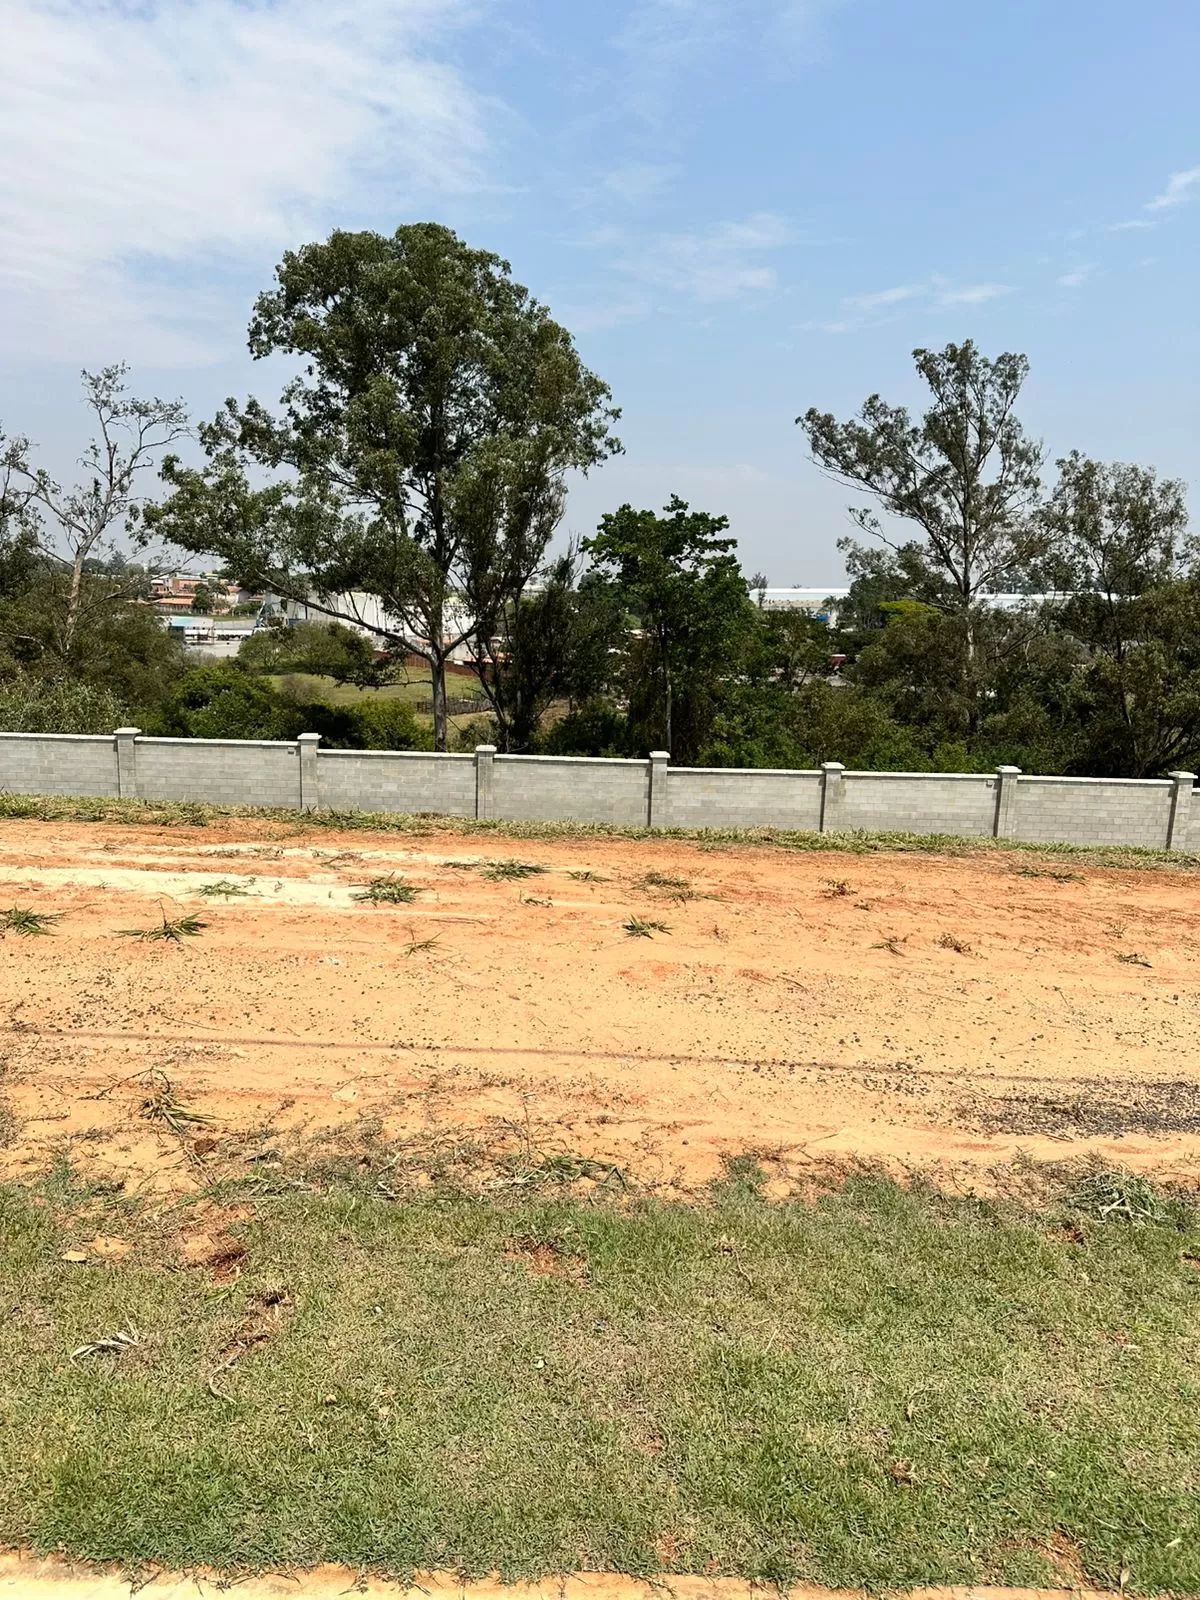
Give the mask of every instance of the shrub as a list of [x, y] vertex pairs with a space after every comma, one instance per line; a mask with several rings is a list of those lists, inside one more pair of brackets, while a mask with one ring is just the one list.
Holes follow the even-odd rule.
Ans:
[[358, 739], [356, 747], [372, 750], [432, 749], [432, 732], [421, 725], [409, 703], [396, 699], [367, 699], [352, 708], [354, 731]]
[[129, 721], [128, 709], [112, 691], [87, 683], [69, 679], [41, 680], [23, 675], [0, 685], [0, 730], [11, 732], [42, 733], [109, 733]]

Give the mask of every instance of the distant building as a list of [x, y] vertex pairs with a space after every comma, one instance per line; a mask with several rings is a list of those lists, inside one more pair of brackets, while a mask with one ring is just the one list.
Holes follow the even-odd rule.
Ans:
[[[419, 652], [427, 647], [427, 641], [397, 617], [387, 612], [380, 597], [361, 591], [355, 591], [328, 597], [326, 610], [316, 603], [316, 597], [309, 603], [268, 597], [264, 609], [282, 615], [287, 626], [309, 621], [323, 623], [336, 621], [373, 641], [380, 650], [395, 640]], [[456, 639], [469, 626], [470, 616], [462, 606], [451, 600], [446, 603], [444, 642]], [[448, 660], [463, 664], [473, 661], [473, 652], [467, 639], [452, 648]]]

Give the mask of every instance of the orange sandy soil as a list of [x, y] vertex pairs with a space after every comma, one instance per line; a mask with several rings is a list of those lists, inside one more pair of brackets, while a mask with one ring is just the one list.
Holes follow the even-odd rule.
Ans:
[[[651, 1581], [611, 1574], [579, 1574], [532, 1583], [505, 1585], [497, 1581], [462, 1582], [449, 1573], [420, 1574], [411, 1589], [332, 1565], [296, 1574], [260, 1576], [231, 1583], [201, 1574], [138, 1574], [133, 1583], [127, 1575], [79, 1564], [0, 1555], [0, 1600], [126, 1600], [132, 1592], [154, 1600], [197, 1600], [202, 1596], [233, 1592], [245, 1600], [270, 1600], [297, 1595], [303, 1600], [332, 1600], [350, 1594], [411, 1600], [851, 1600], [862, 1592], [802, 1586], [785, 1592], [737, 1579], [658, 1577]], [[994, 1600], [1115, 1600], [1095, 1590], [948, 1586], [890, 1592], [898, 1600]]]
[[[122, 1179], [130, 1191], [182, 1191], [322, 1152], [419, 1182], [442, 1170], [502, 1183], [505, 1156], [530, 1164], [561, 1153], [586, 1159], [584, 1190], [608, 1169], [667, 1192], [687, 1192], [718, 1174], [724, 1157], [752, 1151], [766, 1163], [774, 1196], [804, 1190], [820, 1173], [861, 1162], [926, 1173], [948, 1187], [995, 1188], [1028, 1165], [1088, 1155], [1189, 1183], [1200, 1177], [1200, 877], [1186, 872], [1117, 870], [1057, 858], [1045, 870], [1079, 872], [1082, 882], [1027, 876], [1035, 856], [850, 855], [595, 837], [530, 842], [475, 834], [371, 835], [236, 819], [202, 828], [0, 822], [0, 902], [62, 915], [52, 936], [0, 939], [0, 1091], [8, 1102], [0, 1176], [28, 1177], [64, 1151], [82, 1176]], [[421, 890], [414, 905], [376, 907], [354, 902], [354, 885], [392, 871]], [[200, 914], [204, 933], [177, 946], [120, 937], [160, 918]], [[461, 863], [519, 857], [548, 869], [526, 880], [491, 882]], [[688, 879], [697, 897], [681, 901], [638, 882], [649, 871]], [[194, 891], [220, 877], [247, 884], [253, 897], [210, 902]], [[631, 914], [666, 922], [670, 932], [632, 938], [622, 927]]]

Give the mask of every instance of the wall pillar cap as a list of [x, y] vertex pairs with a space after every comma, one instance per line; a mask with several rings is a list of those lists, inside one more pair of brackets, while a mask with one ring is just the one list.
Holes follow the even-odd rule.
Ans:
[[1184, 770], [1168, 772], [1168, 777], [1178, 782], [1186, 780], [1195, 783], [1196, 779], [1196, 774], [1192, 772]]
[[652, 750], [649, 754], [649, 758], [653, 761], [670, 761], [670, 752], [662, 750]]
[[1004, 774], [1021, 774], [1023, 769], [1015, 765], [1002, 764], [997, 767], [996, 772]]
[[139, 727], [130, 727], [122, 727], [115, 730], [115, 735], [119, 737], [132, 736], [138, 736], [142, 731]]
[[306, 733], [298, 734], [298, 741], [302, 743], [316, 743], [320, 741], [322, 737], [319, 733]]
[[497, 747], [492, 744], [482, 744], [475, 747], [476, 754], [484, 754], [493, 755], [497, 753]]
[[846, 771], [844, 763], [833, 761], [831, 762], [824, 762], [820, 764], [823, 771]]

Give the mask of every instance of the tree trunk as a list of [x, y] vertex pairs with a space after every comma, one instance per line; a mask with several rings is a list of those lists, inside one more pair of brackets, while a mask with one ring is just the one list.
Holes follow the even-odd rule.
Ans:
[[673, 753], [672, 732], [673, 702], [672, 685], [668, 651], [666, 641], [660, 632], [660, 650], [664, 682], [664, 698], [665, 748], [669, 753]]
[[445, 753], [448, 748], [448, 719], [446, 689], [445, 660], [440, 651], [436, 651], [430, 658], [433, 727], [435, 751]]
[[76, 554], [73, 562], [67, 607], [67, 611], [64, 634], [65, 654], [69, 656], [73, 646], [73, 641], [76, 633], [81, 602], [83, 555], [81, 548]]
[[976, 647], [975, 632], [975, 621], [970, 598], [965, 615], [965, 675], [964, 690], [967, 703], [968, 733], [972, 739], [978, 731], [978, 706], [976, 693], [975, 668]]

